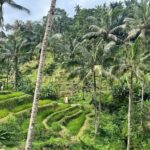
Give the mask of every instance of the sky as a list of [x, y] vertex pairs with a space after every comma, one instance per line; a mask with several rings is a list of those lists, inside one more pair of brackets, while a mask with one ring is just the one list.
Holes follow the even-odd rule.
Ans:
[[[24, 12], [17, 10], [16, 10], [12, 8], [6, 4], [4, 6], [4, 15], [5, 23], [13, 23], [16, 19], [21, 20], [35, 20], [39, 21], [42, 17], [46, 15], [49, 9], [51, 0], [14, 0], [16, 3], [21, 5], [31, 10], [31, 14], [29, 15]], [[108, 4], [111, 1], [116, 1], [114, 0], [57, 0], [57, 7], [61, 8], [66, 10], [68, 14], [68, 16], [73, 16], [75, 12], [74, 13], [74, 9], [76, 5], [80, 5], [83, 8], [92, 8], [98, 5], [102, 4], [107, 1]]]

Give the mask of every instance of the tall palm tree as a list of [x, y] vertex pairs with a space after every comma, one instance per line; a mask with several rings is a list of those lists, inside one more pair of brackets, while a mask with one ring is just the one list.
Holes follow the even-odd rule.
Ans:
[[8, 60], [11, 61], [14, 72], [14, 76], [15, 80], [14, 80], [15, 82], [14, 83], [16, 91], [18, 88], [18, 82], [20, 77], [19, 76], [19, 64], [23, 59], [24, 57], [25, 59], [25, 55], [27, 55], [30, 49], [30, 47], [32, 44], [32, 43], [28, 38], [24, 38], [22, 35], [22, 32], [18, 31], [19, 32], [15, 32], [14, 35], [10, 35], [1, 43], [0, 47], [1, 53], [1, 57], [2, 55], [4, 59], [8, 61]]
[[3, 8], [4, 4], [7, 4], [12, 7], [16, 9], [26, 11], [24, 12], [30, 13], [30, 10], [20, 5], [15, 3], [15, 1], [11, 0], [0, 0], [0, 26], [3, 26], [4, 20], [4, 16], [3, 18], [4, 13], [3, 12]]
[[128, 83], [129, 92], [128, 111], [128, 131], [127, 150], [130, 150], [131, 148], [131, 141], [132, 117], [132, 108], [133, 98], [134, 90], [133, 92], [134, 86], [134, 81], [135, 77], [141, 76], [140, 77], [141, 79], [144, 73], [147, 69], [149, 64], [149, 54], [145, 53], [145, 52], [143, 53], [140, 48], [139, 44], [140, 44], [139, 40], [137, 39], [138, 40], [134, 43], [128, 43], [125, 47], [123, 52], [123, 56], [118, 55], [117, 58], [121, 57], [121, 59], [118, 59], [118, 61], [116, 65], [112, 67], [111, 72], [113, 74], [115, 74], [119, 76], [125, 75], [127, 79]]
[[45, 59], [45, 53], [46, 47], [47, 49], [49, 35], [52, 28], [54, 12], [55, 12], [56, 0], [52, 0], [51, 3], [51, 5], [48, 15], [47, 23], [45, 33], [43, 40], [42, 46], [41, 49], [41, 53], [40, 58], [38, 71], [36, 85], [35, 90], [33, 103], [31, 115], [27, 138], [26, 145], [25, 149], [27, 150], [31, 150], [32, 148], [33, 135], [34, 131], [36, 118], [38, 110], [39, 97], [40, 93], [41, 86], [42, 82], [42, 76], [43, 70]]
[[[108, 53], [110, 46], [108, 45], [103, 48], [104, 47], [104, 43], [103, 39], [100, 38], [96, 40], [91, 40], [85, 39], [81, 42], [77, 43], [74, 41], [71, 47], [72, 47], [72, 50], [69, 52], [70, 56], [66, 58], [69, 58], [69, 60], [67, 59], [65, 60], [68, 65], [75, 66], [74, 68], [71, 68], [70, 73], [69, 71], [71, 77], [74, 77], [79, 76], [79, 77], [82, 82], [80, 82], [82, 87], [85, 87], [85, 84], [90, 80], [92, 80], [92, 89], [93, 97], [91, 103], [92, 104], [95, 106], [95, 103], [99, 104], [95, 107], [95, 137], [97, 135], [100, 123], [101, 106], [101, 102], [102, 96], [101, 98], [102, 88], [102, 78], [106, 77], [109, 73], [104, 69], [104, 63], [106, 66], [106, 64], [111, 57], [110, 58], [111, 53]], [[97, 101], [98, 97], [100, 99]], [[99, 80], [99, 84], [98, 82]]]

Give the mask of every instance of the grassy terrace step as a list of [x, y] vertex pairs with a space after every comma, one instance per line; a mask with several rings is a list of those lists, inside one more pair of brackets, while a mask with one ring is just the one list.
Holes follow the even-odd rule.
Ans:
[[[45, 118], [51, 114], [57, 111], [58, 111], [68, 108], [69, 106], [65, 104], [58, 104], [53, 102], [53, 103], [47, 105], [41, 106], [39, 108], [37, 119], [37, 124], [39, 124], [43, 126], [43, 123], [42, 123]], [[29, 123], [29, 120], [31, 111], [30, 109], [27, 111], [23, 111], [25, 112], [19, 113], [17, 114], [18, 122], [21, 126], [23, 128], [24, 132], [27, 132]]]
[[32, 96], [27, 94], [19, 97], [16, 97], [8, 99], [1, 101], [0, 102], [0, 109], [7, 109], [11, 111], [16, 107], [16, 106], [25, 104], [26, 103], [31, 103], [32, 101]]
[[[28, 104], [23, 104], [16, 107], [11, 111], [15, 113], [22, 111], [26, 109], [28, 109], [32, 107], [32, 103], [26, 103]], [[39, 106], [43, 106], [44, 105], [49, 104], [53, 101], [47, 100], [40, 100], [39, 102]]]
[[74, 119], [78, 117], [82, 112], [83, 114], [83, 111], [81, 110], [79, 110], [71, 114], [67, 114], [67, 116], [66, 116], [60, 120], [60, 124], [62, 124], [64, 126], [69, 122]]
[[[18, 116], [20, 116], [21, 118], [22, 114], [28, 114], [30, 115], [32, 104], [33, 103], [28, 103], [30, 104], [27, 104], [15, 107], [12, 111], [8, 110], [9, 109], [4, 109], [0, 110], [0, 121], [4, 122], [2, 121], [3, 119], [6, 120], [10, 117], [9, 116], [13, 115], [16, 116], [20, 117]], [[40, 100], [39, 103], [39, 109], [44, 108], [48, 106], [53, 102], [49, 100]]]
[[13, 92], [7, 91], [0, 91], [0, 95], [12, 94], [11, 93]]
[[[43, 112], [47, 110], [49, 110], [53, 108], [57, 107], [57, 104], [52, 102], [53, 101], [49, 101], [49, 103], [45, 104], [44, 103], [48, 101], [46, 100], [40, 100], [39, 104], [38, 113], [39, 116], [39, 112]], [[25, 119], [25, 120], [30, 118], [31, 111], [32, 107], [32, 104], [31, 107], [28, 108], [21, 111], [15, 112], [14, 114], [17, 118], [21, 118]]]
[[25, 95], [23, 92], [17, 92], [13, 93], [0, 93], [0, 101], [6, 100], [12, 98], [19, 97]]
[[46, 129], [50, 129], [50, 125], [54, 122], [57, 122], [58, 120], [62, 120], [60, 119], [65, 115], [63, 114], [71, 109], [73, 108], [69, 105], [64, 104], [62, 105], [63, 104], [59, 105], [62, 107], [63, 105], [64, 108], [57, 110], [49, 115], [43, 120], [43, 124]]
[[71, 119], [68, 123], [67, 121], [66, 127], [70, 132], [72, 135], [76, 135], [80, 130], [83, 125], [86, 118], [84, 113], [80, 113], [82, 114], [76, 116], [72, 121]]
[[0, 110], [0, 119], [1, 119], [5, 117], [9, 114], [9, 111], [7, 109], [4, 109]]
[[78, 110], [75, 110], [79, 108], [79, 106], [72, 106], [74, 107], [70, 107], [61, 111], [57, 112], [54, 113], [47, 118], [46, 123], [48, 126], [52, 126], [50, 125], [54, 122], [56, 122], [60, 120], [67, 115], [70, 116], [68, 115], [72, 115], [72, 113], [74, 113]]
[[55, 103], [54, 105], [55, 106], [50, 109], [48, 107], [46, 110], [46, 107], [43, 111], [42, 109], [39, 110], [37, 120], [41, 122], [47, 117], [51, 114], [53, 114], [55, 112], [61, 111], [69, 107], [69, 105], [63, 104], [59, 104]]

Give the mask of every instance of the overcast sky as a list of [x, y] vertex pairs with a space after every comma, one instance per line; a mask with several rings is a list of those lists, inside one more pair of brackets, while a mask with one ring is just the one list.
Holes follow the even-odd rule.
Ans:
[[[5, 23], [13, 23], [16, 19], [21, 20], [39, 20], [44, 16], [46, 15], [49, 9], [50, 4], [51, 0], [14, 0], [16, 3], [28, 8], [31, 12], [31, 14], [29, 15], [24, 12], [23, 12], [16, 10], [12, 9], [11, 7], [7, 6], [7, 3], [4, 7], [4, 15]], [[92, 8], [103, 3], [107, 1], [107, 3], [111, 1], [116, 1], [114, 0], [57, 0], [57, 7], [62, 8], [66, 10], [69, 16], [73, 16], [74, 14], [74, 7], [78, 4], [83, 8]]]

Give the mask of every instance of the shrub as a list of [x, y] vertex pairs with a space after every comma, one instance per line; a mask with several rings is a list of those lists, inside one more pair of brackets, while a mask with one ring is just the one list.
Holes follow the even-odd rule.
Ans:
[[54, 72], [57, 66], [57, 64], [55, 63], [53, 63], [50, 65], [46, 68], [45, 68], [44, 72], [50, 76], [53, 75]]
[[19, 125], [16, 120], [16, 118], [12, 117], [14, 118], [9, 119], [7, 123], [3, 124], [0, 125], [0, 143], [3, 143], [1, 144], [12, 148], [13, 146], [17, 146], [19, 143], [19, 142], [22, 138], [21, 130]]
[[26, 78], [22, 80], [22, 84], [19, 86], [19, 90], [22, 91], [26, 92], [24, 93], [32, 94], [33, 96], [35, 88], [35, 84], [33, 83], [32, 82], [29, 78]]
[[54, 100], [58, 99], [58, 94], [59, 96], [58, 92], [58, 88], [57, 85], [53, 84], [51, 84], [51, 85], [47, 87], [48, 86], [42, 87], [41, 94], [41, 98], [44, 99], [49, 98]]
[[10, 112], [6, 109], [2, 109], [1, 111], [0, 109], [0, 119], [6, 117], [9, 113]]
[[51, 125], [52, 130], [56, 132], [59, 132], [61, 129], [61, 127], [59, 123], [57, 122], [53, 122]]

